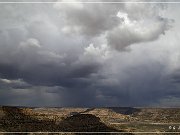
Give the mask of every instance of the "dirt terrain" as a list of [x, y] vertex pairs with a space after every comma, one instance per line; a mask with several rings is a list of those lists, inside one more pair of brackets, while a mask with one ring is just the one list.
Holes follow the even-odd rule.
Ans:
[[[72, 134], [80, 134], [86, 132], [90, 133], [95, 132], [100, 132], [104, 134], [109, 133], [120, 134], [118, 133], [127, 134], [137, 134], [137, 132], [165, 132], [169, 135], [169, 132], [176, 132], [176, 133], [180, 132], [180, 109], [176, 108], [138, 108], [120, 107], [110, 108], [112, 107], [106, 108], [34, 108], [18, 107], [14, 107], [2, 106], [0, 109], [0, 132], [16, 132], [63, 132], [67, 134], [70, 134], [69, 132], [73, 132]], [[26, 133], [29, 134], [33, 133]]]

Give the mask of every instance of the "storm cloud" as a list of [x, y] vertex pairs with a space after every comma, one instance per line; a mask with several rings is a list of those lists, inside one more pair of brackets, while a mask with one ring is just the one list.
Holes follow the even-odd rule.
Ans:
[[180, 31], [179, 5], [172, 4], [120, 3], [118, 4], [108, 3], [61, 3], [55, 1], [54, 3], [46, 4], [42, 3], [38, 4], [33, 3], [29, 4], [0, 4], [0, 87], [0, 105], [7, 105], [40, 106], [72, 106], [77, 107], [114, 106], [179, 106], [178, 102], [180, 97], [179, 84], [180, 72], [180, 66], [179, 62], [180, 58], [179, 45]]

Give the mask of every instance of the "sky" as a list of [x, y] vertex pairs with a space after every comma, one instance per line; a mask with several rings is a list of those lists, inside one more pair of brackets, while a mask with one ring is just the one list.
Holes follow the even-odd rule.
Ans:
[[58, 1], [54, 0], [53, 3], [30, 3], [26, 4], [18, 3], [0, 3], [0, 105], [51, 107], [119, 107], [123, 106], [134, 107], [180, 107], [180, 23], [180, 3], [115, 3], [80, 3], [80, 1], [71, 0], [72, 3], [59, 3], [66, 1], [60, 0]]

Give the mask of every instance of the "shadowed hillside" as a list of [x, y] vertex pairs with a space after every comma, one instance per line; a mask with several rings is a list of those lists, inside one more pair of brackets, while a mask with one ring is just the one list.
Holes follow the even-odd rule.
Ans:
[[14, 132], [40, 132], [38, 131], [47, 132], [45, 131], [52, 132], [119, 132], [122, 130], [117, 130], [113, 128], [106, 126], [104, 123], [100, 122], [100, 118], [97, 117], [91, 114], [80, 114], [64, 118], [63, 120], [56, 122], [58, 121], [43, 119], [39, 120], [31, 115], [26, 115], [28, 114], [28, 110], [20, 109], [22, 108], [12, 107], [2, 107], [2, 110], [4, 114], [4, 117], [3, 115], [0, 122], [1, 124], [1, 129], [5, 130], [3, 131]]

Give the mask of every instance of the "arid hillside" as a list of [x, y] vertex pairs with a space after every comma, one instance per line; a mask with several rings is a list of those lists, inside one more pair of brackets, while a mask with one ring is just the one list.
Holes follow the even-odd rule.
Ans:
[[118, 133], [127, 134], [126, 131], [129, 134], [136, 134], [136, 132], [180, 132], [180, 116], [180, 109], [174, 108], [130, 108], [126, 107], [110, 108], [36, 108], [14, 107], [2, 106], [0, 109], [0, 131], [3, 132], [67, 132], [74, 132], [78, 134], [81, 134], [76, 132], [93, 132], [114, 133]]

